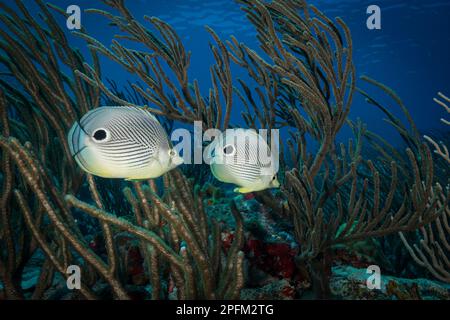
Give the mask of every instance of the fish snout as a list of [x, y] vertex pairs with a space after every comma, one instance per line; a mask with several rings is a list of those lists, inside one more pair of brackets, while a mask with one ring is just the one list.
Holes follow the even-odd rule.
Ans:
[[172, 163], [176, 166], [178, 166], [184, 163], [184, 159], [181, 156], [177, 155], [172, 158]]
[[270, 184], [272, 188], [278, 188], [280, 187], [280, 183], [276, 177], [271, 181], [271, 184]]
[[171, 167], [176, 167], [184, 163], [184, 160], [178, 153], [175, 149], [171, 149], [169, 152], [170, 160]]

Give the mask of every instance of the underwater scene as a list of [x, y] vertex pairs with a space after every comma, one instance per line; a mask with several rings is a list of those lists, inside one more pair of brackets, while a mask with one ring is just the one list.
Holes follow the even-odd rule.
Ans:
[[58, 0], [0, 0], [0, 300], [391, 300], [450, 300], [450, 0]]

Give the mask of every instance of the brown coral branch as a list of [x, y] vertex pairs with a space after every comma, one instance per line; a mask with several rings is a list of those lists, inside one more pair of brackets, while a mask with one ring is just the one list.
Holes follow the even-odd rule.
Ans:
[[[424, 135], [424, 137], [427, 141], [431, 143], [435, 149], [434, 152], [440, 156], [448, 163], [450, 163], [450, 153], [447, 146], [442, 143], [440, 143], [440, 144], [430, 137], [426, 135]], [[442, 100], [442, 101], [436, 98], [433, 99], [436, 103], [443, 107], [446, 112], [450, 114], [450, 107], [446, 104], [450, 102], [450, 98], [449, 98], [440, 92], [439, 91], [438, 95]], [[445, 124], [450, 126], [450, 122], [447, 120], [442, 118], [441, 121]]]

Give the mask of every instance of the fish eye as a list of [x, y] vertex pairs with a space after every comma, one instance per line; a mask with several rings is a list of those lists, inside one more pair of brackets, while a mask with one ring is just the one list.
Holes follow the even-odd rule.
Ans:
[[102, 128], [99, 128], [101, 129], [97, 129], [93, 134], [92, 137], [95, 141], [99, 142], [104, 141], [108, 138], [108, 134], [106, 130]]
[[173, 149], [172, 148], [169, 152], [169, 156], [172, 157], [176, 156], [176, 151]]
[[276, 178], [276, 175], [274, 175], [272, 179], [273, 182]]
[[234, 155], [235, 151], [235, 149], [233, 145], [226, 145], [223, 149], [223, 153], [228, 156]]

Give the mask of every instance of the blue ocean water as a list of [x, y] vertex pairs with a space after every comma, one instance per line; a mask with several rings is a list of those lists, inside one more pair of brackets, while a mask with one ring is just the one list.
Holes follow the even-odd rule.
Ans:
[[[450, 1], [416, 0], [403, 1], [385, 0], [375, 2], [352, 0], [340, 1], [308, 0], [331, 18], [339, 16], [348, 24], [352, 32], [355, 65], [358, 76], [367, 75], [394, 89], [403, 99], [422, 133], [432, 135], [440, 132], [448, 137], [449, 129], [440, 122], [440, 118], [450, 118], [446, 112], [432, 100], [439, 90], [450, 96], [450, 67], [448, 59], [450, 51], [449, 18]], [[143, 15], [155, 16], [171, 24], [179, 34], [186, 48], [192, 52], [189, 74], [191, 83], [196, 78], [200, 84], [201, 90], [205, 95], [211, 85], [210, 66], [215, 62], [209, 46], [213, 39], [205, 29], [206, 24], [214, 29], [224, 41], [233, 35], [258, 52], [258, 44], [255, 31], [238, 4], [231, 0], [213, 0], [209, 1], [193, 0], [126, 0], [127, 5], [137, 19], [145, 25]], [[386, 115], [367, 103], [356, 93], [350, 117], [353, 121], [359, 117], [367, 124], [369, 129], [379, 133], [391, 143], [400, 144], [401, 140], [398, 134], [383, 121]], [[108, 20], [96, 14], [82, 13], [82, 23], [88, 33], [108, 47], [118, 30], [108, 24]], [[119, 86], [126, 86], [128, 82], [140, 80], [106, 57], [101, 57], [102, 79], [115, 81]], [[381, 7], [382, 30], [368, 30], [366, 26], [367, 8], [371, 3]], [[379, 90], [375, 90], [359, 80], [357, 85], [368, 92], [395, 114], [401, 116], [400, 108]], [[108, 9], [100, 0], [48, 0], [63, 8], [76, 3], [83, 10], [90, 8]], [[122, 199], [122, 182], [110, 179], [103, 182], [109, 199], [115, 198]], [[64, 28], [71, 45], [79, 48], [85, 57], [89, 55], [85, 41]], [[243, 106], [236, 96], [233, 104], [232, 124], [243, 125], [241, 114]], [[132, 212], [129, 208], [123, 209], [121, 199], [108, 204], [107, 210], [113, 213]], [[233, 79], [242, 78], [253, 86], [245, 71], [233, 66]], [[260, 214], [265, 219], [266, 212], [265, 208], [249, 207], [252, 217]], [[91, 223], [79, 220], [83, 233], [92, 235]], [[225, 200], [233, 188], [231, 184], [221, 189], [221, 197]], [[339, 139], [350, 138], [348, 127], [340, 134]], [[283, 228], [282, 239], [290, 242], [292, 238]], [[257, 203], [255, 199], [237, 196], [247, 203]], [[34, 0], [23, 0], [31, 8], [36, 7]], [[120, 40], [132, 47], [141, 48], [141, 45]], [[60, 24], [65, 27], [64, 17], [56, 15]], [[268, 232], [278, 237], [278, 231], [271, 228]], [[412, 274], [410, 268], [398, 275]], [[221, 211], [217, 207], [211, 210], [220, 215]], [[443, 181], [449, 176], [443, 169]], [[412, 265], [411, 260], [403, 259], [400, 265], [405, 261]], [[80, 200], [87, 195], [80, 192]], [[35, 282], [34, 278], [29, 282], [32, 287]], [[9, 4], [12, 0], [3, 0]], [[86, 197], [87, 201], [91, 201], [91, 197]], [[388, 248], [396, 254], [395, 249]]]
[[[386, 84], [396, 91], [404, 101], [422, 133], [448, 130], [438, 119], [446, 116], [445, 111], [432, 101], [439, 90], [450, 95], [450, 18], [450, 0], [381, 0], [375, 1], [349, 0], [311, 0], [307, 2], [313, 4], [331, 18], [339, 16], [347, 23], [352, 32], [356, 70], [358, 76], [367, 75]], [[129, 0], [125, 3], [138, 20], [143, 22], [143, 15], [155, 16], [171, 24], [180, 35], [184, 45], [192, 52], [190, 75], [192, 81], [195, 77], [199, 81], [202, 91], [207, 92], [210, 86], [209, 68], [214, 59], [208, 44], [213, 40], [203, 26], [211, 26], [224, 41], [233, 35], [249, 46], [257, 49], [256, 33], [238, 4], [232, 0]], [[369, 129], [383, 134], [394, 142], [398, 137], [383, 120], [385, 115], [366, 103], [360, 96], [356, 95], [351, 115], [353, 120], [359, 117], [368, 124]], [[108, 46], [117, 30], [108, 25], [106, 19], [97, 15], [82, 13], [82, 23], [89, 33]], [[122, 84], [135, 79], [119, 66], [106, 58], [101, 58], [103, 76]], [[367, 7], [372, 4], [376, 4], [381, 8], [382, 30], [370, 30], [366, 27]], [[83, 10], [89, 8], [107, 8], [101, 1], [77, 0], [59, 0], [56, 4], [63, 8], [75, 3]], [[389, 100], [385, 100], [381, 92], [368, 90], [394, 113], [400, 115], [399, 108]], [[236, 98], [232, 121], [239, 125], [242, 106]], [[83, 51], [87, 52], [84, 41], [70, 34], [69, 40]], [[247, 79], [244, 71], [233, 69], [233, 76]], [[356, 84], [367, 90], [367, 86], [360, 81]]]

